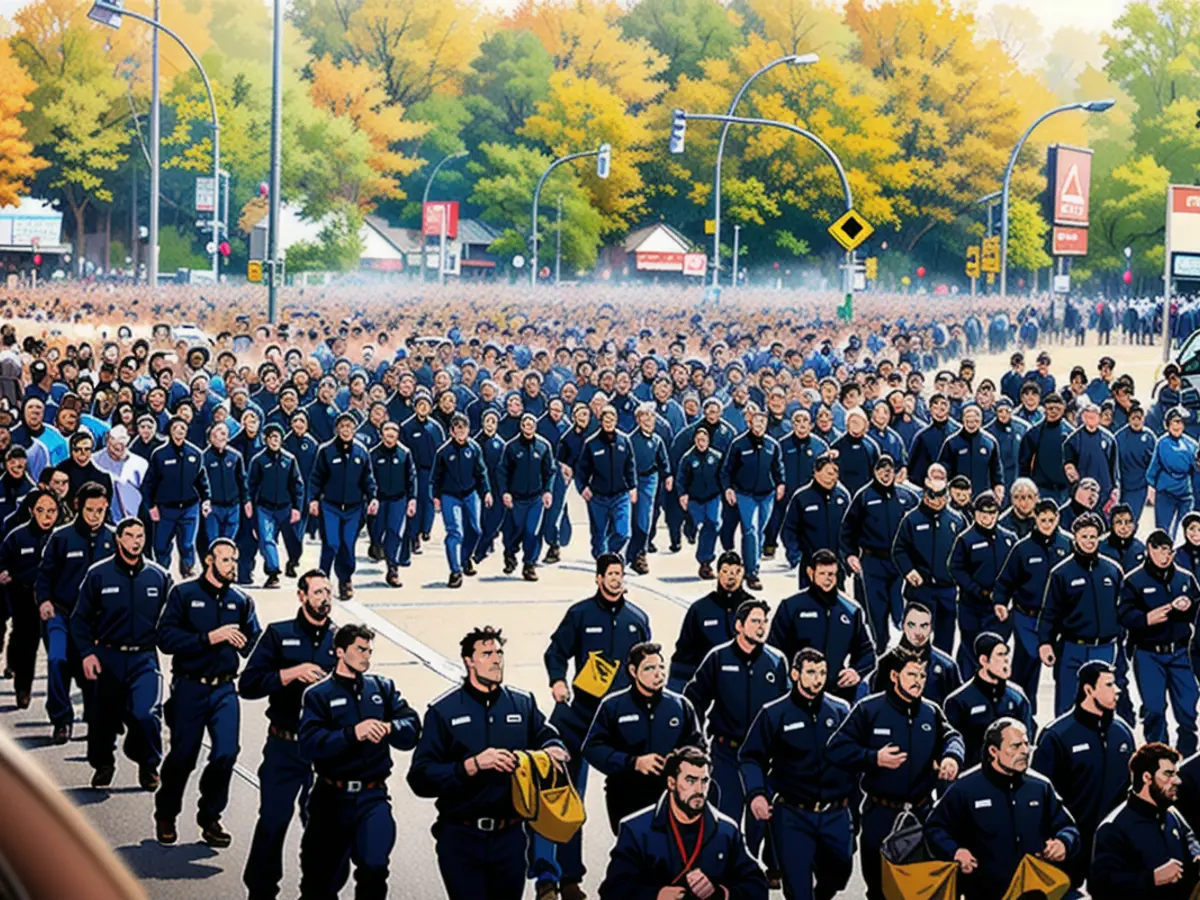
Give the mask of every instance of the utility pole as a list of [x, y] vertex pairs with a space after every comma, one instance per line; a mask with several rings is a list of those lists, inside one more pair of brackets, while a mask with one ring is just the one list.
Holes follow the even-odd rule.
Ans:
[[554, 281], [556, 286], [560, 283], [561, 259], [561, 238], [562, 234], [561, 230], [562, 220], [562, 195], [560, 194], [557, 199], [556, 232], [556, 248]]
[[279, 258], [279, 238], [281, 211], [281, 136], [283, 87], [282, 80], [283, 0], [274, 0], [273, 11], [272, 80], [272, 116], [271, 120], [268, 243], [267, 251], [268, 271], [268, 323], [276, 322], [281, 264]]
[[732, 271], [732, 281], [731, 286], [737, 288], [739, 253], [740, 224], [734, 224], [734, 231], [733, 256], [731, 267]]
[[147, 280], [151, 287], [157, 287], [159, 266], [160, 192], [160, 57], [159, 44], [160, 0], [155, 0], [153, 9], [152, 48], [151, 70], [152, 88], [149, 130], [151, 162], [149, 208], [149, 228]]

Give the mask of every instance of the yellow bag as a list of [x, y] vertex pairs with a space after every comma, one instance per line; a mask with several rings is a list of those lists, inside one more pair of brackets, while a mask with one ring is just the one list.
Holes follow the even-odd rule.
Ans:
[[1017, 900], [1028, 891], [1041, 891], [1048, 900], [1061, 900], [1070, 888], [1070, 880], [1066, 873], [1052, 864], [1027, 854], [1022, 859], [1006, 892], [1000, 900]]
[[619, 663], [611, 662], [604, 659], [600, 651], [591, 651], [585, 664], [577, 674], [573, 682], [575, 688], [595, 698], [603, 698], [616, 678], [619, 668]]
[[955, 862], [922, 862], [898, 865], [890, 862], [881, 853], [882, 869], [882, 887], [885, 900], [957, 900], [957, 879], [958, 867]]
[[585, 822], [586, 816], [582, 799], [565, 774], [545, 750], [531, 751], [514, 751], [519, 763], [512, 776], [512, 794], [514, 809], [521, 818], [528, 820], [536, 833], [555, 843], [564, 843], [570, 840]]

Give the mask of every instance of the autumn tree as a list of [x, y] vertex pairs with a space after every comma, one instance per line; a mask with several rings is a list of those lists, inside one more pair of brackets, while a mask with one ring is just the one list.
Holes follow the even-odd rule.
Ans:
[[641, 0], [620, 19], [621, 30], [627, 39], [645, 41], [669, 62], [664, 76], [673, 85], [683, 73], [696, 78], [700, 73], [700, 65], [706, 59], [723, 58], [744, 41], [739, 14], [713, 0]]
[[8, 44], [0, 43], [0, 206], [17, 206], [21, 196], [27, 192], [31, 181], [37, 173], [48, 166], [47, 162], [34, 154], [32, 144], [28, 139], [20, 116], [33, 110], [28, 98], [36, 85], [14, 57]]

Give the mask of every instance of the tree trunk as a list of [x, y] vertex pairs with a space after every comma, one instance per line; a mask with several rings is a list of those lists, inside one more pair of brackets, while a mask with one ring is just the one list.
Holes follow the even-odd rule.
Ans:
[[75, 243], [76, 255], [76, 265], [77, 277], [82, 278], [84, 270], [83, 266], [85, 255], [85, 218], [86, 206], [70, 204], [75, 217], [76, 227], [76, 239]]
[[103, 271], [108, 272], [111, 267], [111, 249], [112, 237], [111, 233], [112, 215], [112, 207], [111, 204], [105, 210], [104, 250]]

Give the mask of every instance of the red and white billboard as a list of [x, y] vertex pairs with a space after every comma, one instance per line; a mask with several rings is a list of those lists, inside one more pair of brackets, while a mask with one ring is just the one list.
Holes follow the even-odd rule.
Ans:
[[644, 271], [666, 271], [679, 272], [683, 270], [685, 254], [680, 252], [645, 251], [636, 253], [636, 269]]
[[707, 257], [705, 253], [688, 253], [684, 255], [682, 272], [686, 276], [695, 276], [704, 277], [706, 271]]
[[1168, 213], [1168, 233], [1171, 253], [1200, 253], [1200, 187], [1177, 185], [1171, 185], [1170, 190], [1170, 201]]
[[1052, 232], [1052, 256], [1086, 256], [1088, 252], [1088, 229], [1079, 227], [1054, 226]]
[[443, 216], [446, 220], [446, 234], [449, 239], [456, 239], [459, 219], [459, 203], [455, 201], [430, 201], [423, 204], [422, 234], [427, 237], [441, 237], [443, 224]]
[[1052, 191], [1050, 217], [1052, 224], [1087, 227], [1089, 220], [1089, 199], [1092, 150], [1058, 145], [1049, 147], [1048, 169], [1047, 173]]

